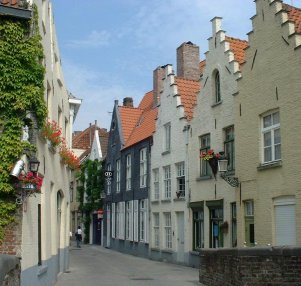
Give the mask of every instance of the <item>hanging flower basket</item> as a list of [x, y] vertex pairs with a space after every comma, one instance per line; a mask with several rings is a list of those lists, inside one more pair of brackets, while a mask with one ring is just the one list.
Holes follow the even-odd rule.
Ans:
[[46, 139], [50, 141], [52, 146], [55, 147], [59, 145], [61, 143], [62, 139], [61, 137], [62, 131], [57, 122], [53, 120], [54, 121], [51, 121], [47, 120], [44, 124], [41, 131], [41, 135]]
[[215, 154], [213, 149], [210, 149], [206, 152], [201, 152], [200, 156], [203, 160], [208, 161], [209, 164], [211, 168], [215, 179], [216, 179], [216, 175], [218, 170], [218, 161], [221, 157], [221, 155], [222, 154], [218, 153]]
[[62, 163], [68, 166], [70, 169], [75, 170], [80, 168], [80, 161], [78, 157], [73, 153], [73, 151], [68, 148], [66, 143], [64, 139], [63, 138], [62, 143], [60, 146], [59, 155], [60, 153]]
[[21, 174], [19, 177], [19, 182], [17, 185], [18, 188], [24, 191], [39, 192], [41, 191], [42, 184], [43, 182], [43, 178], [32, 172], [29, 172], [25, 174]]

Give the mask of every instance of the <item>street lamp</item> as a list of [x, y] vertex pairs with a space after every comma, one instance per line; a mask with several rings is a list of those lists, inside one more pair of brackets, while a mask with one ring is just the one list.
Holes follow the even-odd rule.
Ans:
[[229, 184], [233, 187], [237, 187], [241, 184], [240, 183], [237, 177], [234, 177], [230, 176], [227, 174], [228, 170], [228, 159], [225, 157], [223, 157], [218, 160], [218, 169], [220, 173], [221, 178], [223, 179]]
[[29, 170], [34, 173], [37, 173], [39, 168], [40, 162], [36, 157], [32, 157], [29, 161]]

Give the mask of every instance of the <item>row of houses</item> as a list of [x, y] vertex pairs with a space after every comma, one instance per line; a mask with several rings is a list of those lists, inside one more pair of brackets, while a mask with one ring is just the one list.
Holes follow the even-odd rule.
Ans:
[[[7, 55], [20, 61], [13, 67], [9, 67], [13, 74], [23, 68], [31, 69], [30, 56], [23, 61], [30, 37], [39, 33], [40, 41], [35, 44], [43, 47], [43, 58], [33, 59], [41, 65], [36, 69], [44, 72], [44, 80], [41, 87], [29, 77], [27, 89], [33, 91], [36, 97], [40, 96], [39, 92], [41, 88], [43, 101], [47, 110], [48, 127], [58, 141], [52, 141], [41, 132], [41, 128], [37, 128], [34, 115], [42, 110], [24, 110], [20, 107], [19, 117], [26, 113], [21, 140], [32, 144], [36, 149], [35, 156], [39, 164], [38, 170], [35, 175], [42, 180], [41, 189], [29, 196], [30, 191], [17, 187], [15, 191], [17, 207], [16, 212], [11, 214], [14, 218], [14, 222], [5, 229], [5, 235], [0, 244], [0, 254], [13, 255], [21, 259], [21, 285], [52, 285], [56, 282], [58, 274], [66, 271], [69, 267], [69, 228], [70, 200], [69, 196], [70, 182], [74, 180], [74, 171], [63, 159], [61, 151], [66, 151], [70, 154], [73, 124], [82, 101], [75, 97], [67, 90], [64, 79], [56, 34], [51, 1], [45, 0], [18, 1], [12, 0], [0, 0], [0, 9], [1, 25], [9, 23], [15, 27], [30, 27], [30, 31], [23, 38], [19, 36], [18, 41], [23, 43], [22, 50], [12, 49], [13, 55]], [[30, 172], [30, 163], [32, 159], [25, 151], [18, 157], [15, 162], [11, 162], [17, 172], [12, 175], [16, 177], [21, 174], [26, 177]], [[0, 38], [1, 46], [7, 46], [6, 39], [2, 34]], [[21, 101], [16, 97], [16, 103], [8, 107], [12, 109]], [[11, 90], [4, 90], [2, 85], [0, 94], [6, 94]], [[21, 168], [17, 168], [20, 162], [24, 163]], [[5, 126], [0, 136], [5, 135]], [[8, 71], [7, 67], [3, 64], [3, 70]], [[1, 273], [1, 278], [6, 277], [5, 273]], [[8, 267], [3, 267], [0, 271], [4, 271]], [[1, 193], [0, 198], [1, 203], [3, 198]], [[21, 93], [17, 96], [26, 96]], [[21, 44], [15, 42], [16, 46]], [[11, 79], [8, 74], [7, 79]], [[14, 31], [12, 27], [10, 31]]]
[[[122, 105], [115, 101], [111, 123], [105, 169], [112, 172], [112, 177], [107, 177], [103, 234], [103, 245], [119, 251], [156, 259], [197, 266], [199, 262], [199, 249], [208, 248], [278, 245], [295, 245], [301, 242], [300, 206], [301, 192], [298, 166], [299, 156], [297, 149], [300, 139], [301, 79], [301, 10], [277, 0], [257, 0], [256, 5], [256, 14], [251, 18], [253, 30], [248, 33], [248, 41], [230, 37], [222, 28], [222, 18], [216, 17], [211, 20], [212, 34], [208, 41], [209, 47], [204, 60], [200, 60], [199, 47], [188, 41], [177, 48], [177, 74], [172, 65], [168, 64], [155, 69], [153, 75], [153, 89], [145, 94], [139, 105], [135, 107], [131, 98], [125, 98]], [[228, 159], [226, 172], [221, 173], [217, 169], [218, 160], [224, 157]]]

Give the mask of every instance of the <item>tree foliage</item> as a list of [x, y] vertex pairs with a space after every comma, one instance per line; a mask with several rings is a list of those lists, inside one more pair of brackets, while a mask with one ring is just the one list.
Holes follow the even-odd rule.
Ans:
[[0, 21], [0, 123], [2, 131], [0, 134], [0, 233], [0, 241], [3, 237], [3, 228], [13, 221], [13, 213], [16, 208], [14, 200], [14, 189], [9, 174], [15, 162], [18, 160], [25, 149], [35, 149], [29, 144], [21, 141], [22, 129], [27, 114], [30, 110], [36, 114], [38, 127], [41, 127], [46, 117], [47, 109], [44, 100], [44, 77], [45, 71], [42, 63], [43, 57], [43, 50], [41, 42], [41, 37], [38, 30], [38, 17], [37, 8], [33, 5], [33, 18], [30, 20], [18, 19], [10, 17], [1, 16]]
[[101, 194], [104, 189], [104, 177], [101, 162], [97, 160], [88, 160], [81, 166], [81, 170], [79, 174], [79, 180], [81, 183], [77, 189], [78, 199], [80, 203], [79, 208], [84, 215], [83, 220], [85, 237], [84, 242], [87, 243], [89, 242], [89, 233], [91, 221], [91, 215], [93, 211], [97, 210], [103, 206], [101, 198]]

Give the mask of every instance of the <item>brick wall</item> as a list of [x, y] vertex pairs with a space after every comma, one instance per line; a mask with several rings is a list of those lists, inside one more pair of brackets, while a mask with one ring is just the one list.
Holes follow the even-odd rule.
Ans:
[[0, 254], [17, 255], [15, 256], [21, 257], [21, 252], [22, 232], [22, 208], [19, 208], [16, 213], [15, 218], [15, 222], [6, 227], [4, 232], [5, 234], [3, 241], [0, 242]]
[[200, 253], [200, 264], [199, 281], [209, 286], [246, 286], [250, 285], [254, 286], [275, 285], [284, 286], [301, 285], [301, 247], [271, 247], [269, 248], [252, 248], [230, 249], [218, 249], [202, 250]]

